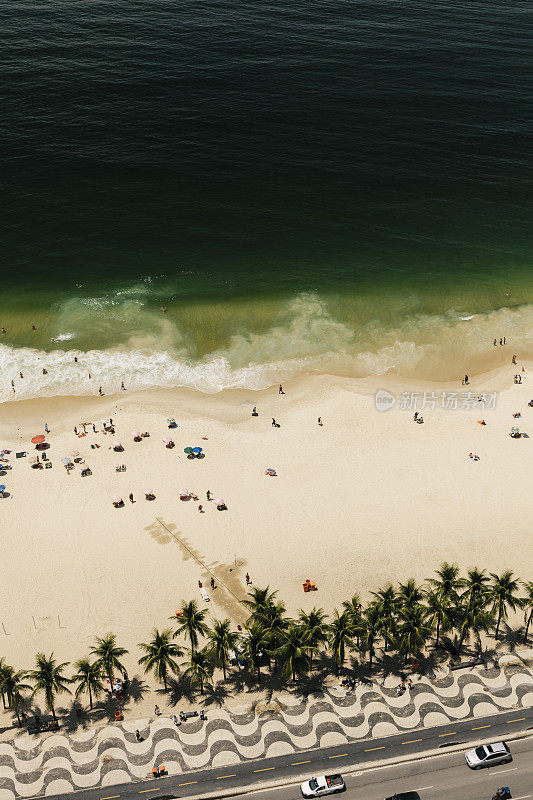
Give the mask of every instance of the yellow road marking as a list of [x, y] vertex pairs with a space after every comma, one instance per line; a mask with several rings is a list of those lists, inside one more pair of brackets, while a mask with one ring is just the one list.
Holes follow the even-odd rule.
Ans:
[[190, 782], [178, 784], [178, 786], [185, 786], [195, 784], [199, 782], [197, 781], [192, 781]]
[[449, 736], [454, 735], [456, 735], [456, 732], [449, 732], [451, 733], [440, 734], [439, 737], [440, 738]]
[[112, 796], [104, 798], [100, 798], [100, 800], [115, 800], [121, 796], [119, 795], [115, 795], [117, 796]]
[[306, 761], [294, 762], [290, 764], [292, 766], [304, 764], [311, 763], [311, 761], [309, 760]]
[[422, 741], [422, 739], [418, 739], [416, 740], [410, 740], [402, 742], [402, 744], [414, 743]]
[[236, 777], [236, 774], [232, 774], [228, 775], [218, 776], [217, 779], [221, 779], [233, 777]]
[[144, 793], [156, 791], [158, 790], [158, 788], [154, 788], [152, 789], [141, 790], [137, 793]]
[[490, 725], [485, 725], [483, 726], [475, 727], [470, 730], [477, 730], [485, 728], [488, 728], [492, 726]]
[[337, 755], [329, 756], [330, 759], [341, 757], [345, 757], [349, 755], [347, 754], [339, 754]]
[[272, 767], [268, 768], [258, 769], [253, 771], [254, 773], [268, 771], [276, 769], [274, 768], [276, 767]]
[[376, 747], [364, 750], [364, 752], [369, 752], [371, 751], [385, 749], [385, 746], [380, 746], [382, 747]]
[[517, 718], [519, 719], [515, 719], [507, 721], [507, 725], [508, 724], [515, 722], [521, 721], [525, 721], [525, 718]]

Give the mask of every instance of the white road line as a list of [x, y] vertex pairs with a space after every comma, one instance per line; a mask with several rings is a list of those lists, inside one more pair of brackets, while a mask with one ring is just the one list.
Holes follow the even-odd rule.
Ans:
[[513, 768], [510, 768], [493, 772], [489, 773], [492, 775], [496, 774], [500, 774], [505, 773], [510, 771], [514, 771], [518, 769], [517, 767]]
[[435, 788], [432, 786], [427, 786], [425, 787], [421, 787], [415, 790], [416, 791], [422, 791], [428, 789]]

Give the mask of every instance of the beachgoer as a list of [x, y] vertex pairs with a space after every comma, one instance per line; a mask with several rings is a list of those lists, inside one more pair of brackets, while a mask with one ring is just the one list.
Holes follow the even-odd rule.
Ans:
[[284, 394], [284, 391], [282, 386], [281, 384], [279, 385], [278, 394]]
[[101, 385], [99, 388], [99, 395], [102, 396], [103, 396], [103, 393]]
[[134, 497], [133, 493], [130, 493], [129, 496], [130, 503], [134, 504]]
[[42, 372], [43, 375], [48, 374], [47, 370], [44, 368], [43, 367]]
[[3, 327], [2, 326], [1, 331], [2, 333], [6, 333], [6, 329]]
[[11, 380], [11, 384], [14, 389], [14, 382], [15, 381]]
[[74, 358], [74, 362], [77, 363], [78, 363], [78, 360], [76, 356]]
[[199, 504], [198, 509], [199, 512], [202, 513], [203, 513], [203, 508], [202, 504]]
[[125, 386], [123, 380], [121, 383], [121, 390], [124, 390], [125, 392]]
[[113, 426], [113, 422], [112, 418], [110, 418], [109, 423], [112, 427]]
[[258, 413], [256, 407], [254, 406], [252, 410], [252, 416], [258, 416]]
[[321, 426], [323, 425], [321, 417], [318, 417], [318, 425]]
[[503, 344], [503, 341], [501, 337], [499, 341], [500, 346], [504, 345]]
[[504, 335], [503, 340], [503, 344], [506, 345], [506, 338]]
[[74, 432], [77, 437], [78, 434], [77, 428], [75, 425], [74, 427]]
[[166, 313], [166, 307], [161, 307], [161, 311], [164, 313]]
[[251, 581], [249, 573], [247, 571], [245, 578], [247, 586], [251, 584]]
[[468, 385], [469, 381], [468, 376], [469, 375], [465, 374], [464, 383], [464, 385]]
[[210, 490], [207, 490], [206, 495], [208, 501], [212, 500], [211, 499], [211, 494]]
[[203, 588], [203, 585], [201, 581], [199, 579], [198, 582], [198, 586], [200, 589]]
[[36, 328], [34, 324], [32, 324], [31, 327], [32, 330], [36, 330]]
[[515, 366], [516, 364], [516, 360], [517, 356], [515, 355], [514, 354], [512, 358], [512, 362]]
[[96, 424], [92, 424], [92, 428], [94, 433], [98, 432], [97, 431], [95, 425]]
[[19, 375], [22, 380], [23, 377], [23, 373], [21, 372], [19, 372]]
[[211, 589], [215, 589], [215, 581], [213, 576], [212, 575], [210, 581]]
[[494, 338], [493, 343], [494, 346], [498, 345], [497, 344], [497, 340], [498, 339]]
[[139, 730], [136, 730], [135, 734], [136, 736], [136, 741], [139, 742], [141, 741], [141, 738]]
[[49, 433], [49, 430], [47, 422], [46, 421], [44, 427], [45, 433]]
[[419, 412], [417, 410], [414, 414], [414, 421], [418, 421], [417, 420]]
[[156, 703], [154, 710], [155, 715], [158, 716], [161, 714], [160, 710], [158, 705]]
[[272, 418], [272, 426], [274, 427], [278, 426], [277, 425], [275, 418]]

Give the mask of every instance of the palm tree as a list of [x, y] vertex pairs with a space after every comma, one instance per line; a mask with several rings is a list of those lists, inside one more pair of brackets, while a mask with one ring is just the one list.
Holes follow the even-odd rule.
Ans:
[[353, 625], [349, 613], [345, 610], [340, 616], [336, 609], [335, 614], [332, 621], [328, 627], [329, 635], [328, 640], [334, 659], [336, 667], [337, 676], [345, 660], [345, 652], [346, 646], [353, 646], [352, 636], [353, 634]]
[[221, 621], [215, 620], [212, 630], [208, 628], [207, 635], [210, 643], [208, 649], [215, 657], [218, 663], [222, 667], [224, 679], [226, 681], [226, 667], [228, 660], [230, 650], [236, 650], [237, 645], [239, 638], [239, 634], [231, 631], [231, 623], [229, 619]]
[[269, 585], [266, 588], [262, 589], [254, 587], [248, 592], [248, 597], [251, 598], [243, 601], [244, 605], [251, 610], [251, 614], [249, 619], [247, 622], [248, 626], [254, 623], [259, 615], [269, 606], [274, 604], [275, 599], [277, 595], [277, 591], [270, 592]]
[[399, 640], [399, 651], [407, 657], [411, 656], [417, 657], [425, 645], [431, 634], [432, 630], [427, 621], [427, 611], [423, 606], [419, 605], [412, 608], [408, 606], [402, 608], [399, 613], [399, 624], [398, 628]]
[[383, 631], [384, 623], [379, 603], [373, 602], [368, 605], [363, 614], [362, 619], [362, 627], [361, 646], [364, 652], [369, 652], [369, 670], [372, 670], [374, 651], [374, 645], [376, 640]]
[[483, 595], [480, 595], [476, 601], [472, 602], [469, 600], [467, 604], [458, 609], [458, 621], [457, 626], [460, 636], [458, 647], [458, 653], [460, 653], [465, 639], [469, 638], [471, 631], [474, 631], [478, 641], [478, 645], [481, 649], [480, 631], [488, 632], [490, 628], [494, 623], [494, 615], [486, 609], [486, 601]]
[[500, 624], [502, 619], [506, 619], [508, 615], [507, 611], [508, 607], [514, 610], [520, 605], [520, 599], [516, 594], [519, 590], [519, 580], [514, 578], [511, 570], [505, 570], [500, 577], [495, 573], [491, 573], [492, 584], [489, 590], [488, 598], [492, 603], [492, 609], [494, 614], [497, 610], [497, 620], [495, 634], [495, 638], [498, 639], [499, 630]]
[[280, 602], [273, 602], [264, 609], [260, 611], [257, 616], [257, 621], [261, 626], [266, 648], [269, 654], [274, 656], [274, 671], [278, 672], [278, 659], [276, 652], [283, 642], [290, 622], [284, 615], [285, 611], [285, 605]]
[[428, 617], [428, 622], [432, 628], [436, 628], [435, 635], [435, 648], [438, 648], [440, 633], [451, 629], [453, 625], [453, 613], [455, 607], [450, 604], [450, 600], [445, 597], [439, 589], [428, 589], [425, 594]]
[[199, 685], [201, 694], [203, 695], [204, 682], [209, 684], [213, 671], [213, 667], [205, 648], [201, 650], [193, 650], [191, 647], [190, 651], [189, 665], [184, 672], [184, 676], [190, 678], [192, 682]]
[[0, 693], [2, 697], [3, 707], [5, 709], [7, 708], [6, 699], [6, 695], [5, 691], [3, 687], [3, 683], [4, 679], [7, 674], [6, 670], [10, 669], [2, 656], [0, 659]]
[[181, 617], [173, 616], [169, 618], [177, 621], [177, 628], [174, 637], [178, 636], [181, 633], [185, 633], [190, 643], [190, 648], [193, 652], [198, 647], [199, 635], [204, 636], [207, 632], [207, 626], [204, 621], [207, 613], [205, 609], [199, 609], [197, 602], [193, 600], [188, 602], [183, 602], [180, 609]]
[[27, 673], [22, 671], [16, 672], [10, 665], [4, 665], [2, 679], [2, 692], [6, 695], [8, 702], [8, 706], [15, 711], [19, 727], [22, 727], [20, 716], [20, 708], [25, 706], [26, 702], [23, 692], [32, 692], [32, 688], [29, 684], [23, 683]]
[[360, 640], [362, 613], [362, 604], [358, 593], [354, 593], [351, 599], [342, 603], [343, 608], [347, 613], [356, 639], [357, 647], [359, 649]]
[[167, 680], [169, 671], [175, 673], [179, 672], [179, 666], [175, 659], [182, 656], [183, 653], [179, 646], [172, 641], [173, 634], [169, 628], [161, 631], [154, 629], [152, 635], [152, 639], [147, 643], [140, 643], [139, 648], [144, 651], [145, 655], [140, 658], [138, 662], [144, 669], [145, 673], [153, 671], [157, 679], [163, 682], [165, 693], [167, 690]]
[[310, 663], [310, 659], [308, 654], [309, 644], [300, 627], [291, 622], [285, 633], [281, 645], [274, 651], [274, 655], [282, 660], [283, 672], [287, 675], [292, 675], [292, 680], [296, 681], [296, 674], [303, 675], [308, 671]]
[[436, 572], [437, 578], [429, 577], [427, 582], [443, 599], [449, 603], [457, 604], [459, 597], [459, 590], [465, 586], [465, 580], [460, 577], [460, 571], [457, 564], [450, 564], [447, 562], [443, 562], [440, 568]]
[[385, 588], [371, 593], [374, 596], [379, 608], [382, 621], [382, 632], [384, 640], [384, 651], [387, 652], [387, 647], [392, 635], [392, 631], [398, 607], [398, 597], [392, 584], [388, 584]]
[[115, 670], [119, 670], [124, 675], [126, 671], [120, 659], [129, 652], [123, 648], [118, 646], [116, 642], [116, 636], [110, 633], [102, 638], [96, 637], [97, 646], [91, 648], [91, 654], [97, 657], [96, 663], [101, 671], [108, 677], [110, 687], [108, 691], [113, 692], [113, 682]]
[[523, 583], [523, 585], [526, 591], [526, 596], [522, 599], [521, 604], [525, 611], [525, 615], [524, 620], [525, 624], [524, 641], [527, 641], [530, 625], [533, 618], [533, 581]]
[[247, 629], [247, 634], [244, 641], [243, 653], [246, 659], [249, 661], [252, 673], [257, 671], [257, 678], [259, 682], [261, 675], [260, 671], [261, 661], [265, 648], [264, 632], [261, 625], [257, 623]]
[[410, 578], [405, 584], [399, 584], [398, 602], [399, 608], [408, 608], [412, 609], [422, 602], [424, 595], [422, 587], [417, 585], [414, 579]]
[[301, 609], [298, 616], [301, 632], [305, 637], [308, 647], [310, 663], [310, 668], [312, 668], [312, 655], [314, 651], [318, 650], [319, 646], [327, 641], [327, 626], [326, 622], [327, 616], [321, 607], [319, 610], [315, 606], [309, 613]]
[[97, 662], [91, 663], [88, 658], [82, 658], [75, 662], [74, 666], [77, 670], [77, 674], [73, 676], [73, 680], [77, 682], [77, 687], [75, 691], [75, 697], [78, 698], [82, 693], [87, 692], [89, 696], [90, 709], [93, 710], [93, 696], [95, 698], [106, 689], [101, 681], [102, 675], [101, 665]]
[[63, 670], [67, 667], [69, 662], [65, 662], [61, 664], [57, 664], [52, 653], [48, 659], [43, 653], [38, 653], [36, 657], [36, 669], [27, 673], [27, 677], [34, 681], [35, 685], [32, 695], [34, 695], [39, 691], [43, 691], [45, 696], [45, 701], [55, 720], [57, 720], [55, 712], [55, 696], [63, 692], [71, 693], [68, 684], [72, 683], [72, 680], [63, 675]]
[[461, 597], [462, 600], [466, 600], [469, 606], [482, 604], [484, 607], [487, 603], [487, 585], [490, 579], [485, 573], [485, 570], [480, 570], [475, 567], [467, 571], [467, 577], [464, 582], [465, 591]]

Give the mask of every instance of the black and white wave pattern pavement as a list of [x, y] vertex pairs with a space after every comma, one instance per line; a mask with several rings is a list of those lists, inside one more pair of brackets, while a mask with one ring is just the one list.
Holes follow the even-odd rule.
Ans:
[[[280, 693], [276, 700], [277, 711], [258, 712], [261, 706], [238, 713], [209, 708], [207, 723], [195, 718], [177, 729], [168, 716], [152, 720], [137, 720], [82, 730], [69, 735], [61, 733], [39, 736], [24, 734], [9, 742], [0, 742], [0, 800], [68, 792], [72, 790], [139, 780], [148, 777], [154, 764], [164, 763], [170, 775], [206, 767], [226, 766], [246, 760], [291, 753], [311, 748], [330, 746], [368, 737], [384, 736], [422, 726], [429, 727], [467, 718], [487, 715], [508, 709], [533, 706], [533, 676], [524, 664], [515, 662], [502, 667], [449, 674], [439, 679], [416, 681], [411, 691], [399, 697], [394, 692], [399, 679], [390, 675], [381, 686], [359, 686], [352, 694], [333, 689], [305, 701], [287, 692]], [[141, 730], [144, 741], [136, 742], [135, 729]]]

